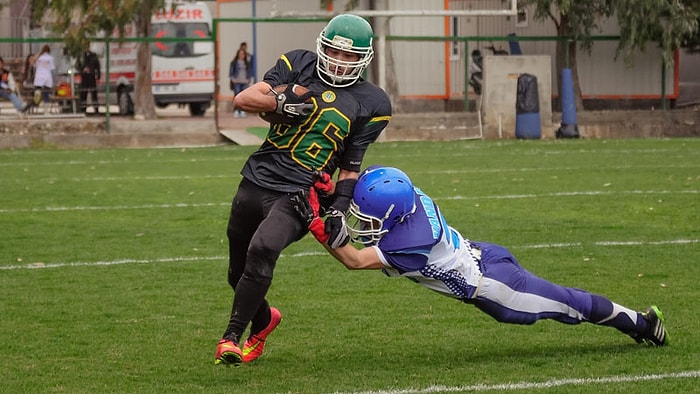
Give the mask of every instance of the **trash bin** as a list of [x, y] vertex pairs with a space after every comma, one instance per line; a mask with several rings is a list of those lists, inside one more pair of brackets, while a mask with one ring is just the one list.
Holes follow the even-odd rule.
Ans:
[[516, 138], [529, 139], [537, 139], [541, 138], [541, 125], [539, 105], [539, 98], [537, 84], [537, 78], [530, 74], [520, 74], [517, 83], [516, 116], [516, 123], [515, 132]]

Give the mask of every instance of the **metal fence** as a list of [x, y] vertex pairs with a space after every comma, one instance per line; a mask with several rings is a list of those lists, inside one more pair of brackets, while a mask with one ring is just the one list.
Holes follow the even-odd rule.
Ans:
[[[391, 53], [384, 48], [376, 48], [376, 57], [393, 56], [392, 62], [374, 60], [379, 64], [388, 64], [399, 88], [398, 95], [401, 99], [429, 101], [463, 100], [465, 109], [474, 93], [469, 87], [470, 69], [469, 52], [477, 48], [487, 55], [486, 47], [493, 45], [502, 49], [509, 48], [514, 37], [494, 36], [390, 36], [385, 36], [387, 47], [391, 46]], [[677, 69], [662, 68], [660, 52], [649, 49], [631, 69], [614, 56], [619, 37], [615, 36], [594, 37], [593, 53], [589, 54], [579, 51], [577, 62], [583, 96], [602, 98], [640, 98], [664, 100], [677, 98]], [[257, 35], [266, 46], [254, 46], [258, 80], [280, 55], [288, 50], [299, 48], [315, 50], [315, 39], [326, 21], [321, 18], [282, 20], [278, 18], [250, 18], [218, 19], [214, 21], [214, 34], [211, 39], [216, 47], [216, 72], [217, 100], [229, 100], [228, 75], [229, 54], [234, 49], [225, 47], [246, 40], [246, 35], [242, 34], [236, 39], [231, 37], [245, 26], [255, 23]], [[555, 63], [556, 41], [572, 39], [567, 37], [547, 36], [520, 36], [515, 38], [525, 54], [546, 54], [552, 56], [552, 91], [556, 92], [558, 76]], [[21, 57], [29, 53], [29, 47], [40, 42], [60, 42], [61, 38], [0, 38], [0, 45], [17, 48], [16, 57]], [[155, 41], [151, 38], [129, 38], [125, 41]], [[179, 39], [187, 41], [201, 41], [207, 39]], [[369, 75], [370, 79], [377, 82], [376, 75]], [[285, 32], [284, 40], [280, 40], [280, 32]], [[94, 38], [93, 41], [104, 41], [104, 38]]]

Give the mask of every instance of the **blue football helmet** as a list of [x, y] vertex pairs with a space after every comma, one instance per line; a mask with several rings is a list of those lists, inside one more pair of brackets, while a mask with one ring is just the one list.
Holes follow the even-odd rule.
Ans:
[[347, 216], [347, 228], [352, 241], [363, 245], [375, 244], [398, 223], [402, 221], [416, 210], [414, 189], [411, 181], [405, 173], [397, 168], [380, 166], [370, 166], [362, 172], [354, 189], [353, 198]]

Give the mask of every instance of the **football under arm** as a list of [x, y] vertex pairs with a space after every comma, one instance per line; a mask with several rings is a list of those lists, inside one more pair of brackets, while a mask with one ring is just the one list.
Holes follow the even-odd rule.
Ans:
[[270, 95], [268, 94], [272, 88], [267, 82], [261, 81], [247, 88], [234, 97], [234, 108], [248, 112], [254, 113], [275, 111], [277, 104], [277, 102], [274, 95]]
[[343, 246], [334, 249], [329, 247], [326, 241], [322, 244], [326, 250], [345, 266], [348, 270], [376, 270], [381, 269], [384, 267], [375, 249], [371, 247], [367, 247], [362, 249], [357, 249], [349, 243]]

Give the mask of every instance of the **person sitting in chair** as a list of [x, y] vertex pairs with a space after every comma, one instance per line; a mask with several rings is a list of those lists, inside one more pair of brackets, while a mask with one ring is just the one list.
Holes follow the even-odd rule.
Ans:
[[0, 97], [4, 98], [12, 102], [18, 113], [26, 113], [30, 107], [29, 105], [24, 105], [17, 94], [16, 85], [14, 78], [11, 72], [4, 68], [4, 61], [2, 57], [0, 57]]

